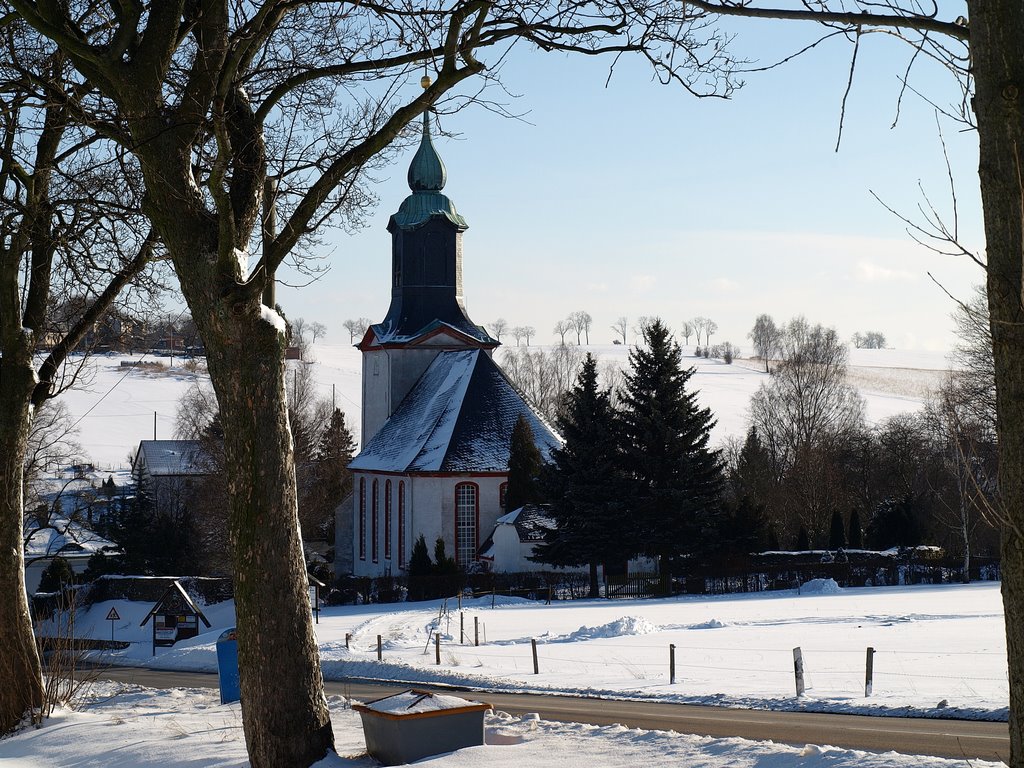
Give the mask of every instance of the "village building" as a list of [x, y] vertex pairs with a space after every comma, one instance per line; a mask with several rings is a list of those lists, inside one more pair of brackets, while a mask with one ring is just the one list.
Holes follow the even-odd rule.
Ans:
[[411, 192], [387, 224], [392, 237], [391, 305], [383, 321], [371, 326], [357, 346], [362, 353], [362, 449], [351, 463], [353, 494], [338, 510], [335, 573], [351, 572], [360, 576], [398, 575], [406, 569], [414, 542], [423, 534], [431, 551], [438, 537], [445, 542], [446, 551], [465, 570], [483, 566], [480, 549], [503, 514], [512, 428], [521, 415], [529, 421], [540, 454], [546, 458], [560, 439], [519, 393], [491, 357], [499, 342], [469, 318], [463, 299], [462, 270], [462, 235], [469, 226], [443, 191], [447, 173], [431, 139], [429, 114], [424, 115], [421, 142], [407, 173]]
[[137, 485], [138, 491], [148, 497], [153, 513], [177, 517], [197, 503], [202, 481], [215, 471], [215, 463], [199, 440], [142, 440], [132, 463], [132, 476]]

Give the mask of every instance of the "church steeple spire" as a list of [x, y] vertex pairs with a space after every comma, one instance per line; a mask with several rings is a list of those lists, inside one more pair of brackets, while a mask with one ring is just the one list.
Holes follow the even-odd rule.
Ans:
[[[463, 302], [461, 236], [469, 226], [443, 191], [446, 180], [445, 167], [431, 139], [431, 118], [428, 110], [423, 116], [421, 140], [408, 169], [408, 181], [411, 191], [389, 222], [388, 229], [392, 236], [392, 300], [388, 313], [383, 322], [374, 327], [377, 339], [393, 343], [409, 343], [445, 325], [462, 337], [457, 345], [490, 349], [498, 344], [485, 330], [470, 321]], [[424, 88], [430, 85], [424, 77]]]
[[468, 228], [467, 222], [457, 211], [453, 203], [442, 191], [446, 182], [446, 169], [431, 139], [429, 109], [423, 113], [423, 125], [420, 144], [411, 162], [407, 175], [408, 184], [412, 192], [402, 203], [398, 212], [392, 216], [392, 223], [401, 229], [408, 231], [421, 226], [433, 216], [441, 215], [462, 231]]
[[423, 125], [420, 145], [410, 165], [407, 176], [410, 189], [414, 192], [430, 192], [439, 193], [444, 187], [446, 180], [446, 169], [431, 140], [429, 110], [425, 110], [422, 119]]

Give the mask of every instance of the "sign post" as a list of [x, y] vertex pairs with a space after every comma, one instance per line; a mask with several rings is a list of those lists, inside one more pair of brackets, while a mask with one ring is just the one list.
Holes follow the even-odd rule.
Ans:
[[111, 641], [114, 642], [114, 622], [120, 620], [120, 617], [115, 607], [112, 606], [106, 616], [106, 620], [110, 621], [111, 623], [110, 627], [111, 631]]

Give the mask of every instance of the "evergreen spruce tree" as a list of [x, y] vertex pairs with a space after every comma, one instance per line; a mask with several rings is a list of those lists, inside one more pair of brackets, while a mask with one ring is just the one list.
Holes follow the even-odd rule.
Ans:
[[845, 547], [847, 543], [845, 527], [840, 510], [834, 509], [831, 520], [828, 548], [833, 550]]
[[808, 531], [805, 525], [801, 525], [795, 545], [794, 550], [803, 552], [807, 551], [811, 548]]
[[416, 601], [428, 599], [429, 585], [433, 571], [433, 565], [430, 559], [424, 535], [422, 533], [417, 539], [412, 549], [408, 567], [407, 577], [408, 597], [409, 601]]
[[626, 373], [619, 418], [625, 467], [629, 477], [625, 500], [633, 550], [637, 553], [660, 558], [661, 573], [668, 572], [676, 558], [699, 551], [706, 543], [709, 532], [717, 526], [723, 480], [718, 452], [708, 449], [710, 430], [714, 423], [710, 410], [698, 407], [695, 392], [687, 391], [687, 384], [695, 369], [682, 367], [680, 349], [663, 323], [656, 318], [644, 328], [644, 344], [629, 351], [631, 370]]
[[510, 446], [508, 480], [505, 504], [506, 511], [512, 511], [526, 504], [539, 504], [542, 498], [539, 486], [539, 477], [543, 464], [543, 460], [535, 442], [532, 430], [525, 416], [520, 415], [513, 428]]
[[556, 423], [565, 444], [552, 452], [552, 462], [542, 474], [542, 487], [557, 528], [545, 530], [545, 538], [535, 549], [534, 560], [558, 566], [590, 566], [590, 596], [598, 597], [597, 567], [601, 563], [614, 560], [626, 561], [631, 553], [625, 548], [621, 500], [623, 493], [620, 451], [615, 432], [615, 416], [608, 392], [598, 391], [597, 361], [588, 352], [575, 385], [568, 395]]
[[854, 549], [863, 549], [863, 533], [858, 509], [855, 506], [851, 511], [848, 526], [848, 531], [847, 540], [849, 548]]

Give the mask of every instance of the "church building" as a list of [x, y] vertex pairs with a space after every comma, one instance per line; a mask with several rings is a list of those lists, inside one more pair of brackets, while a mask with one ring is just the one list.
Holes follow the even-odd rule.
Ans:
[[429, 113], [424, 113], [422, 139], [407, 174], [411, 192], [388, 223], [392, 241], [391, 304], [383, 321], [370, 327], [358, 346], [362, 354], [362, 449], [350, 465], [354, 493], [339, 515], [336, 564], [339, 574], [350, 562], [352, 574], [363, 576], [398, 575], [406, 569], [415, 540], [423, 534], [432, 553], [436, 539], [444, 539], [446, 551], [462, 568], [473, 568], [480, 560], [480, 548], [504, 513], [511, 433], [520, 415], [528, 419], [540, 454], [546, 458], [560, 439], [525, 400], [491, 357], [499, 342], [469, 318], [462, 296], [462, 235], [469, 226], [443, 191], [446, 171], [431, 139]]

